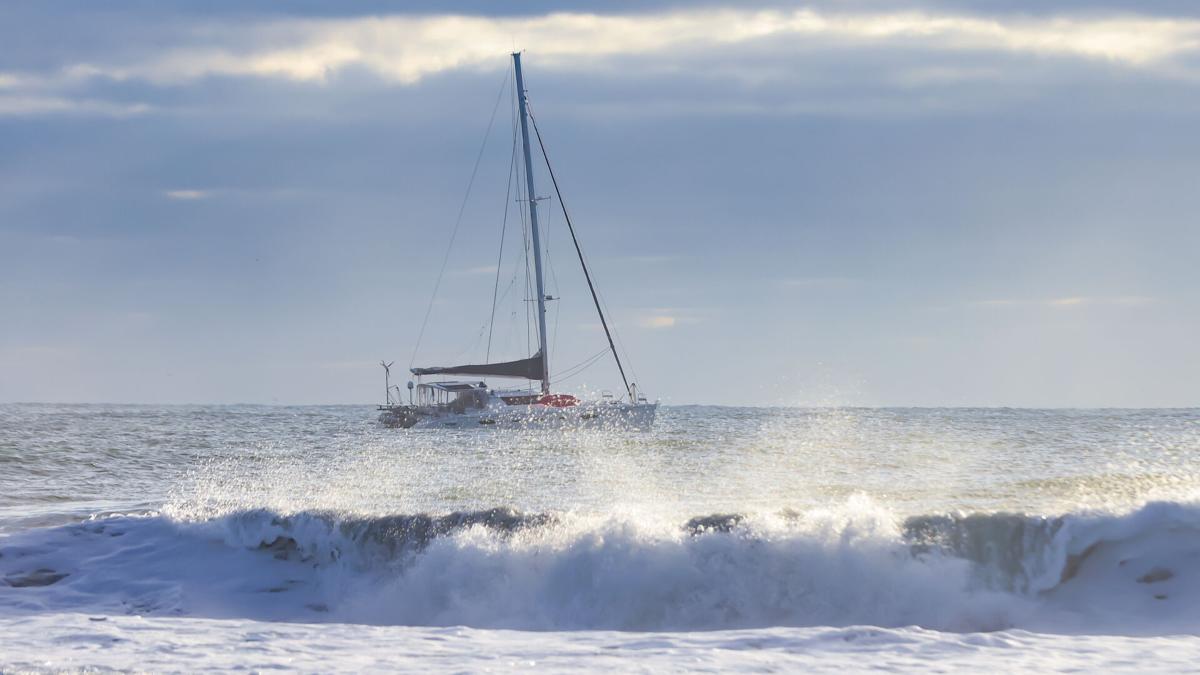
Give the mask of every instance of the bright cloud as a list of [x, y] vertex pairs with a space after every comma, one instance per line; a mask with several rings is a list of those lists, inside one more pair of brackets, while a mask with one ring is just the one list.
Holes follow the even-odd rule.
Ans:
[[189, 189], [181, 189], [177, 190], [171, 190], [164, 193], [169, 199], [178, 200], [183, 200], [187, 201], [204, 199], [210, 196], [209, 192], [201, 190]]
[[641, 54], [674, 50], [704, 50], [770, 39], [795, 39], [797, 48], [829, 46], [899, 46], [958, 51], [996, 51], [1100, 60], [1134, 67], [1152, 66], [1200, 50], [1200, 21], [1130, 15], [1105, 18], [1000, 18], [924, 12], [862, 13], [829, 13], [808, 9], [792, 11], [732, 9], [680, 11], [623, 16], [565, 12], [533, 17], [504, 18], [469, 16], [402, 16], [325, 20], [291, 20], [246, 27], [227, 27], [233, 47], [188, 46], [150, 55], [132, 63], [77, 63], [63, 71], [70, 77], [106, 76], [119, 79], [140, 78], [169, 83], [215, 75], [275, 77], [317, 83], [346, 68], [363, 68], [392, 81], [408, 84], [434, 74], [457, 69], [499, 67], [514, 44], [536, 50], [540, 67], [575, 66], [607, 56]]
[[639, 321], [639, 325], [645, 328], [657, 329], [670, 328], [674, 327], [677, 323], [676, 317], [665, 315], [657, 315], [653, 316], [645, 317]]

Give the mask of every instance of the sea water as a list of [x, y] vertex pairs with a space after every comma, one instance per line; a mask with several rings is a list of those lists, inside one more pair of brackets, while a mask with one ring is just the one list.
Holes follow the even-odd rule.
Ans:
[[654, 431], [641, 433], [403, 430], [378, 428], [370, 407], [186, 407], [22, 404], [0, 406], [0, 671], [274, 669], [331, 670], [643, 670], [750, 668], [764, 670], [966, 669], [1116, 669], [1178, 671], [1200, 662], [1200, 410], [838, 409], [663, 407]]

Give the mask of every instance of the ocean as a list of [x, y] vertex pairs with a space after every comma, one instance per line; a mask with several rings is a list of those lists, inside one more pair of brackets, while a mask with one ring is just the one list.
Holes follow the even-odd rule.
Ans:
[[305, 671], [752, 670], [1123, 670], [1176, 672], [1200, 665], [1200, 409], [1147, 410], [896, 409], [663, 407], [654, 431], [644, 433], [405, 430], [379, 428], [372, 407], [170, 406], [18, 404], [0, 406], [0, 671], [175, 671], [296, 669]]

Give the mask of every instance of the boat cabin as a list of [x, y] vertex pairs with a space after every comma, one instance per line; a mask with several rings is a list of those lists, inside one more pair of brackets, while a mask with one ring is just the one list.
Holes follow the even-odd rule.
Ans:
[[488, 391], [486, 383], [481, 381], [440, 381], [442, 382], [420, 383], [415, 388], [416, 405], [421, 406], [429, 406], [446, 407], [460, 413], [470, 408], [482, 409], [487, 405]]

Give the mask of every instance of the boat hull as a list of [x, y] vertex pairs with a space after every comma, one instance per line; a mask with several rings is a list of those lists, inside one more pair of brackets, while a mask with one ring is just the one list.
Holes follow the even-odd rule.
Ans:
[[456, 412], [417, 406], [392, 406], [382, 410], [379, 421], [382, 426], [393, 428], [432, 429], [564, 429], [648, 430], [653, 426], [658, 404], [653, 403], [595, 402], [566, 407], [557, 407], [541, 405], [520, 405]]

